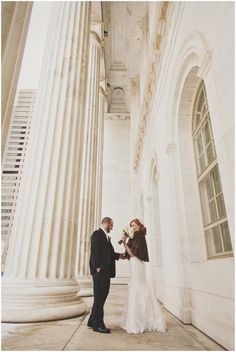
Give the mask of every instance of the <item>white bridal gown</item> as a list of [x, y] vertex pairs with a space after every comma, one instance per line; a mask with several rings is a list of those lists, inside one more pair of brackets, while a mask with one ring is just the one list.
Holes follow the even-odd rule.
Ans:
[[147, 278], [145, 267], [145, 263], [138, 259], [138, 258], [134, 256], [130, 258], [130, 279], [128, 287], [128, 298], [126, 302], [123, 313], [121, 327], [129, 333], [133, 333], [135, 334], [142, 333], [145, 331], [156, 331], [165, 332], [167, 328], [159, 303], [156, 299], [150, 283]]

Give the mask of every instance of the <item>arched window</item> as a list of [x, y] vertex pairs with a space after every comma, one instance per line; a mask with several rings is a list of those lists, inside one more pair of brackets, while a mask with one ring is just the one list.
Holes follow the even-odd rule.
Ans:
[[224, 200], [215, 148], [207, 99], [204, 82], [202, 82], [198, 90], [194, 104], [192, 126], [193, 135], [194, 151], [196, 161], [197, 179], [200, 195], [206, 245], [208, 258], [214, 258], [233, 254]]

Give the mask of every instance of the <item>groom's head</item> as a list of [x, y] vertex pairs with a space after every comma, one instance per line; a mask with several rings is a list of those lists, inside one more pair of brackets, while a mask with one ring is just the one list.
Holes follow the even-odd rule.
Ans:
[[101, 224], [105, 231], [109, 233], [112, 230], [113, 226], [113, 220], [109, 217], [104, 217], [102, 220]]

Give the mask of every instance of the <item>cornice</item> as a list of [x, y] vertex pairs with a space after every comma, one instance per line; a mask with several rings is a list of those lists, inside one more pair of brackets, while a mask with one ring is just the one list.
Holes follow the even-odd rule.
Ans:
[[149, 112], [150, 112], [151, 103], [153, 99], [154, 86], [158, 78], [160, 67], [161, 51], [163, 51], [165, 43], [167, 28], [167, 23], [169, 14], [169, 10], [170, 6], [169, 2], [161, 2], [156, 29], [154, 36], [152, 40], [150, 58], [148, 66], [150, 68], [147, 77], [143, 94], [144, 98], [142, 102], [141, 109], [141, 116], [139, 125], [134, 157], [133, 168], [136, 173], [139, 166], [143, 151], [144, 141], [146, 134], [146, 128], [149, 122], [150, 116]]

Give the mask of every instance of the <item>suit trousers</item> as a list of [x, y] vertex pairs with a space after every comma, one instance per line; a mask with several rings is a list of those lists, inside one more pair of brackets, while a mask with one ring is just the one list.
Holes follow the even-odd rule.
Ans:
[[88, 325], [95, 327], [103, 327], [105, 326], [104, 321], [104, 306], [110, 287], [110, 273], [108, 269], [102, 268], [99, 272], [95, 272], [93, 275], [93, 283], [94, 297], [94, 301], [90, 317], [88, 321]]

